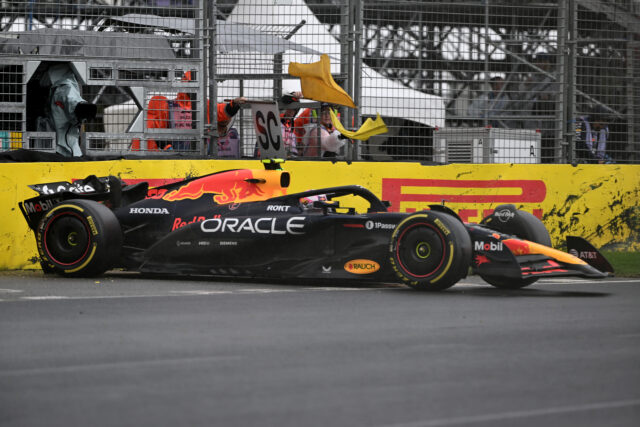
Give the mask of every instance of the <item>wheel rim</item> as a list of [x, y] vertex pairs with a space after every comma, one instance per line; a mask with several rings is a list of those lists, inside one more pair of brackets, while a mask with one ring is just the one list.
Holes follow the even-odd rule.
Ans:
[[84, 219], [78, 214], [71, 212], [57, 214], [47, 225], [44, 232], [44, 244], [46, 253], [53, 262], [63, 266], [67, 266], [75, 264], [83, 259], [87, 254], [89, 250], [91, 241], [89, 228]]
[[396, 250], [396, 257], [401, 268], [407, 273], [415, 277], [427, 277], [438, 271], [443, 264], [445, 257], [445, 251], [446, 247], [444, 238], [438, 229], [427, 223], [416, 223], [403, 230], [398, 239]]
[[429, 243], [427, 242], [418, 242], [416, 246], [416, 256], [421, 259], [425, 259], [429, 257], [431, 253], [431, 247]]

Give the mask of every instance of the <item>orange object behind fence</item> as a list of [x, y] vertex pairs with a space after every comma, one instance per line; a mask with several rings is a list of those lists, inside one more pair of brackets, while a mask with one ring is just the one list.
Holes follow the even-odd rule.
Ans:
[[[149, 101], [147, 110], [146, 127], [149, 129], [167, 129], [171, 127], [169, 105], [167, 98], [165, 96], [155, 95]], [[151, 150], [158, 151], [158, 145], [154, 139], [147, 139], [147, 150]], [[140, 151], [140, 139], [137, 139], [133, 139], [131, 149], [134, 151]]]

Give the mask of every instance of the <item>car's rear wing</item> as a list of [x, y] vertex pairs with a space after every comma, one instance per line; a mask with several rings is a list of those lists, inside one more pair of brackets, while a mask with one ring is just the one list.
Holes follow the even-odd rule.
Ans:
[[71, 183], [64, 181], [30, 185], [28, 187], [39, 193], [38, 196], [19, 202], [19, 207], [30, 228], [35, 229], [40, 220], [45, 213], [66, 200], [73, 199], [88, 199], [103, 202], [110, 208], [115, 208], [146, 197], [148, 184], [144, 182], [129, 186], [124, 185], [116, 176], [100, 177], [91, 175], [83, 179]]

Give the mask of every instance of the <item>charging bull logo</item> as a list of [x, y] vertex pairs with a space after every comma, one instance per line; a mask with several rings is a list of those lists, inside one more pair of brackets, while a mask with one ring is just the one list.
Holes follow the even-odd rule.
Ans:
[[478, 254], [479, 255], [476, 255], [474, 259], [476, 266], [479, 266], [483, 264], [490, 263], [489, 259], [486, 256]]
[[226, 204], [257, 201], [286, 194], [286, 190], [273, 180], [267, 173], [268, 171], [236, 170], [224, 173], [212, 175], [197, 179], [188, 183], [177, 189], [169, 192], [162, 196], [162, 199], [172, 202], [182, 200], [196, 200], [207, 194], [213, 194], [213, 201], [218, 204]]

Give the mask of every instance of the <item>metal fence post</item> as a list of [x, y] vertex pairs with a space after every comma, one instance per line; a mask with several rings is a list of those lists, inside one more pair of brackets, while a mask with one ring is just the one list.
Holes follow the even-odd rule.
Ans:
[[209, 129], [209, 146], [207, 151], [209, 156], [217, 156], [217, 142], [219, 136], [217, 130], [217, 121], [218, 121], [216, 104], [217, 102], [217, 82], [216, 78], [217, 70], [217, 44], [216, 40], [217, 36], [217, 0], [213, 0], [210, 4], [209, 13], [209, 26], [210, 30], [209, 35], [209, 64], [208, 99], [205, 93], [203, 101], [203, 108], [207, 113]]
[[[142, 1], [151, 7], [140, 9], [141, 0], [102, 1], [98, 8], [94, 0], [46, 1], [2, 1], [0, 28], [5, 35], [0, 53], [4, 66], [0, 66], [0, 124], [6, 131], [36, 134], [40, 95], [34, 83], [52, 62], [78, 63], [77, 48], [82, 50], [83, 94], [100, 108], [96, 119], [86, 123], [87, 150], [94, 152], [171, 156], [190, 152], [205, 157], [217, 156], [217, 101], [246, 94], [256, 98], [278, 98], [290, 77], [285, 71], [289, 62], [313, 63], [318, 53], [330, 54], [335, 79], [353, 99], [358, 109], [340, 107], [342, 124], [351, 129], [359, 127], [363, 118], [381, 114], [389, 128], [387, 134], [347, 145], [346, 159], [431, 161], [536, 163], [588, 162], [637, 163], [640, 159], [640, 116], [640, 18], [636, 0], [553, 0], [530, 2], [479, 0], [329, 0], [174, 0]], [[575, 118], [590, 114], [607, 136], [606, 148], [595, 154], [582, 145], [583, 137], [576, 132]], [[487, 124], [504, 135], [491, 158], [478, 156], [472, 130]], [[255, 135], [248, 112], [240, 110], [235, 120], [245, 155], [252, 156]], [[446, 126], [465, 139], [458, 148], [453, 142], [434, 148], [432, 140]], [[57, 31], [66, 34], [64, 38], [46, 40]], [[37, 142], [30, 148], [51, 149], [48, 144]], [[185, 78], [188, 71], [199, 80]], [[33, 135], [38, 142], [45, 136]]]
[[[484, 49], [484, 59], [483, 63], [484, 71], [484, 84], [488, 87], [490, 83], [489, 59], [490, 55], [488, 46], [489, 32], [489, 6], [490, 0], [484, 0], [484, 37], [481, 39], [483, 40], [482, 49]], [[483, 126], [486, 127], [489, 125], [488, 116], [488, 109], [483, 112]]]
[[[348, 76], [348, 91], [357, 106], [360, 106], [361, 100], [361, 79], [362, 57], [361, 47], [362, 11], [362, 6], [360, 0], [347, 0], [346, 9], [346, 25], [348, 29], [348, 41], [346, 61]], [[347, 128], [358, 127], [360, 123], [359, 109], [347, 109], [347, 113], [343, 121]], [[360, 141], [354, 140], [347, 150], [347, 161], [360, 160]]]
[[[363, 8], [361, 0], [353, 0], [354, 4], [352, 11], [354, 15], [354, 49], [355, 53], [354, 57], [353, 80], [353, 98], [356, 105], [360, 106], [362, 101], [362, 54], [363, 20]], [[361, 123], [360, 110], [353, 110], [352, 125], [358, 128]], [[360, 141], [354, 140], [354, 160], [359, 160], [361, 157], [361, 150]]]
[[200, 107], [197, 116], [197, 121], [199, 125], [200, 133], [200, 156], [206, 155], [206, 148], [208, 145], [208, 134], [206, 124], [206, 111], [203, 107], [206, 103], [206, 86], [208, 79], [208, 72], [207, 68], [208, 60], [208, 45], [207, 40], [208, 30], [207, 25], [208, 3], [206, 0], [201, 0], [199, 6], [198, 21], [203, 22], [201, 26], [196, 22], [197, 33], [195, 39], [199, 46], [201, 54], [201, 65], [200, 69], [201, 73], [199, 77], [199, 89], [198, 98], [200, 101]]
[[[353, 37], [353, 16], [352, 12], [353, 0], [346, 0], [341, 4], [340, 31], [340, 74], [347, 77], [344, 81], [345, 86], [342, 88], [353, 97], [354, 54]], [[348, 128], [354, 113], [349, 109], [345, 107], [340, 107], [342, 124]], [[345, 146], [345, 157], [348, 162], [352, 159], [352, 154], [351, 147]]]
[[563, 40], [566, 45], [566, 62], [564, 70], [564, 86], [566, 90], [563, 104], [565, 105], [564, 126], [566, 130], [565, 136], [567, 147], [567, 161], [573, 165], [575, 162], [576, 111], [575, 107], [576, 101], [576, 52], [577, 30], [577, 22], [576, 5], [574, 0], [563, 0], [563, 4], [561, 10], [567, 23], [566, 30], [563, 34]]
[[560, 101], [556, 110], [556, 149], [554, 155], [554, 162], [559, 163], [566, 162], [570, 162], [571, 152], [571, 143], [570, 142], [573, 137], [572, 127], [574, 122], [572, 116], [572, 109], [569, 105], [569, 73], [568, 64], [570, 64], [568, 57], [570, 54], [568, 46], [568, 23], [567, 21], [569, 14], [567, 10], [568, 4], [568, 0], [561, 0], [558, 5], [558, 53], [559, 85], [561, 92]]
[[634, 41], [634, 34], [629, 32], [626, 52], [627, 64], [627, 105], [628, 129], [626, 151], [630, 159], [634, 163], [638, 161], [638, 147], [640, 147], [640, 142], [636, 141], [636, 130], [638, 125], [635, 120], [637, 113], [634, 100], [636, 96], [634, 81], [638, 84], [634, 77], [636, 74], [636, 69], [637, 64], [635, 56], [639, 48], [640, 50], [640, 44]]

